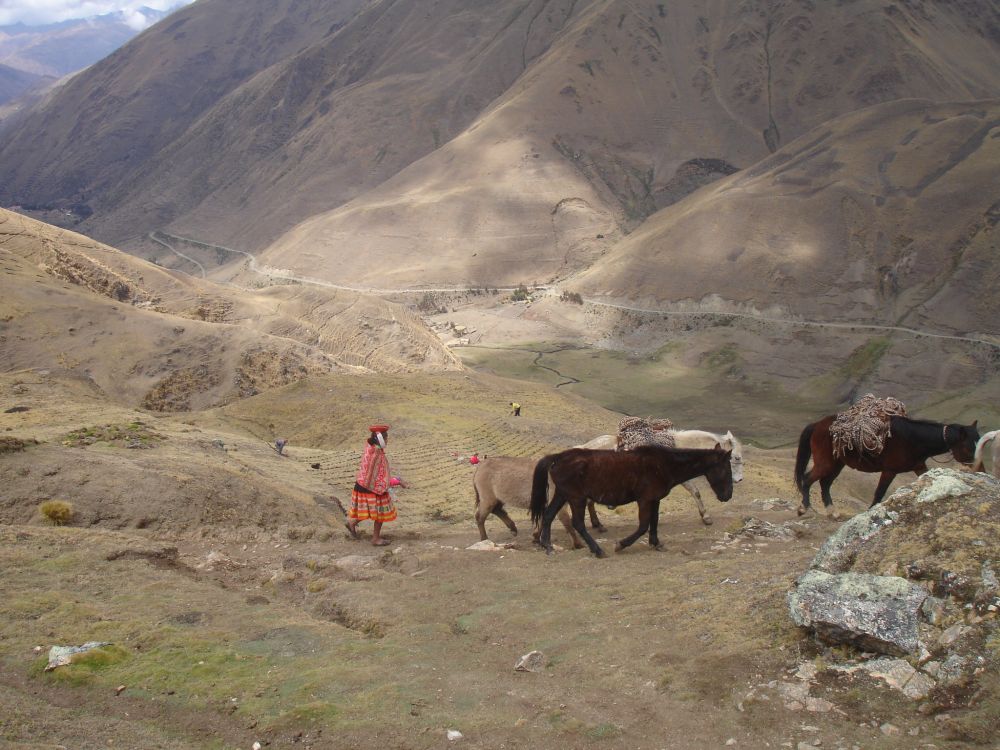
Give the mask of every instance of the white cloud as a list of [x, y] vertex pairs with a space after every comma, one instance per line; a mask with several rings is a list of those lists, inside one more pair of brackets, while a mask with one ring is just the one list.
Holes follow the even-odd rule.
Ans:
[[126, 24], [140, 31], [148, 24], [138, 9], [145, 6], [158, 10], [163, 10], [191, 2], [191, 0], [0, 0], [0, 26], [9, 25], [22, 22], [29, 25], [40, 25], [72, 19], [86, 18], [122, 10]]

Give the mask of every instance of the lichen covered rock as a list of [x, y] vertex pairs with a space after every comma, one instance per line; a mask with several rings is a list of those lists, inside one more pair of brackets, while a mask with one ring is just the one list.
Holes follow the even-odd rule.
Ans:
[[995, 673], [1000, 663], [998, 613], [1000, 602], [997, 552], [1000, 548], [1000, 481], [986, 474], [934, 468], [909, 485], [900, 488], [879, 505], [845, 522], [824, 544], [787, 598], [791, 617], [800, 626], [809, 630], [822, 644], [853, 644], [859, 651], [848, 663], [830, 667], [842, 675], [866, 674], [879, 679], [915, 700], [925, 700], [928, 712], [968, 706], [976, 695], [974, 711], [993, 711], [1000, 699], [984, 676]]

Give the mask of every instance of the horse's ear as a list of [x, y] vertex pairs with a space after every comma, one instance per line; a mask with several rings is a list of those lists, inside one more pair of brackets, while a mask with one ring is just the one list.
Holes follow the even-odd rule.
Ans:
[[718, 442], [717, 441], [714, 447], [714, 450], [722, 450], [721, 444]]
[[977, 429], [978, 421], [979, 420], [974, 420], [974, 421], [971, 426], [972, 429]]

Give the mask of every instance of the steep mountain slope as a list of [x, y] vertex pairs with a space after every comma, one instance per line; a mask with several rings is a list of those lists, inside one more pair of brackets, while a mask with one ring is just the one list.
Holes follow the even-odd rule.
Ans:
[[0, 63], [0, 104], [3, 104], [19, 96], [33, 87], [44, 84], [53, 79], [20, 70]]
[[78, 71], [105, 57], [133, 37], [143, 28], [168, 15], [169, 11], [161, 11], [143, 6], [127, 13], [122, 11], [55, 23], [38, 25], [17, 24], [0, 27], [0, 104], [12, 100], [28, 91]]
[[721, 300], [758, 311], [824, 320], [871, 321], [948, 332], [1000, 334], [994, 314], [993, 292], [1000, 281], [994, 229], [1000, 219], [1000, 200], [995, 188], [1000, 154], [1000, 100], [943, 105], [911, 100], [877, 106], [834, 120], [798, 139], [752, 168], [703, 189], [682, 203], [661, 211], [570, 284], [586, 295], [635, 300], [654, 308], [707, 302], [710, 309]]
[[[362, 250], [375, 250], [400, 269], [398, 283], [449, 278], [498, 282], [497, 269], [514, 268], [507, 276], [542, 276], [584, 266], [608, 248], [595, 235], [631, 229], [656, 210], [679, 200], [700, 185], [749, 165], [828, 118], [877, 102], [915, 96], [940, 101], [1000, 96], [1000, 9], [986, 0], [955, 3], [889, 2], [822, 3], [751, 0], [737, 5], [716, 0], [639, 7], [624, 0], [536, 0], [475, 4], [462, 0], [439, 2], [247, 3], [238, 15], [219, 0], [204, 0], [150, 31], [73, 83], [19, 127], [0, 152], [0, 202], [79, 205], [82, 230], [136, 250], [155, 227], [256, 251], [306, 218], [345, 207], [283, 240], [270, 257], [274, 265], [362, 280], [369, 270], [351, 266]], [[440, 268], [424, 261], [440, 252]]]
[[249, 292], [167, 271], [86, 238], [0, 209], [0, 258], [4, 293], [0, 302], [0, 359], [6, 372], [32, 368], [61, 369], [85, 376], [120, 403], [162, 410], [194, 409], [223, 403], [313, 374], [339, 371], [392, 373], [459, 369], [455, 359], [417, 317], [397, 305], [354, 293], [289, 285]]
[[[235, 15], [229, 3], [210, 0], [187, 7], [79, 75], [19, 124], [0, 152], [5, 188], [1, 202], [79, 204], [105, 192], [129, 176], [148, 169], [150, 159], [184, 134], [188, 128], [223, 97], [264, 69], [309, 45], [353, 12], [362, 0], [344, 0], [338, 3], [285, 1], [250, 4]], [[155, 189], [145, 199], [154, 202], [160, 191]]]
[[[701, 185], [750, 165], [813, 125], [876, 101], [918, 94], [939, 100], [1000, 91], [1000, 75], [981, 65], [985, 58], [1000, 62], [1000, 46], [972, 29], [972, 7], [951, 7], [951, 14], [875, 10], [871, 5], [747, 3], [737, 13], [731, 4], [687, 4], [642, 16], [623, 3], [593, 5], [515, 85], [463, 134], [377, 188], [342, 207], [309, 220], [274, 244], [264, 256], [270, 263], [351, 283], [441, 283], [447, 279], [476, 285], [544, 281], [584, 268], [614, 245], [615, 239], [659, 208], [677, 202]], [[978, 55], [966, 58], [959, 44], [964, 37]], [[685, 274], [672, 274], [677, 285], [687, 285]]]

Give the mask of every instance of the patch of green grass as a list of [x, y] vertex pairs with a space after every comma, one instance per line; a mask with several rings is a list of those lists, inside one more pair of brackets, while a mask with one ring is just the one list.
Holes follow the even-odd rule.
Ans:
[[708, 367], [714, 370], [723, 370], [731, 367], [738, 362], [739, 358], [736, 343], [729, 342], [709, 353], [706, 357], [706, 363]]
[[607, 739], [611, 739], [620, 736], [622, 732], [621, 728], [614, 724], [606, 722], [587, 729], [585, 733], [588, 737], [598, 740]]
[[876, 337], [855, 349], [848, 358], [838, 369], [838, 373], [844, 377], [854, 380], [862, 380], [872, 374], [878, 366], [881, 360], [891, 348], [892, 343], [887, 337]]
[[90, 683], [98, 673], [104, 672], [128, 660], [130, 656], [129, 652], [124, 648], [114, 644], [102, 646], [80, 654], [74, 655], [70, 664], [57, 668], [48, 674], [51, 680], [76, 686]]
[[75, 447], [83, 447], [97, 443], [105, 443], [119, 447], [152, 447], [155, 442], [165, 440], [164, 436], [149, 428], [142, 421], [133, 421], [125, 424], [111, 424], [77, 429], [64, 436], [62, 440], [63, 445]]
[[340, 711], [336, 705], [325, 701], [311, 701], [294, 707], [282, 713], [271, 723], [272, 727], [281, 725], [294, 726], [322, 724], [326, 725], [333, 722], [338, 718]]

